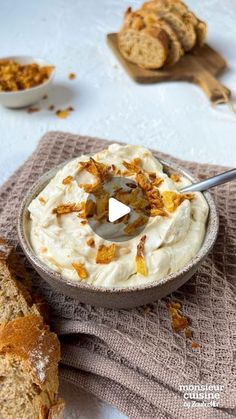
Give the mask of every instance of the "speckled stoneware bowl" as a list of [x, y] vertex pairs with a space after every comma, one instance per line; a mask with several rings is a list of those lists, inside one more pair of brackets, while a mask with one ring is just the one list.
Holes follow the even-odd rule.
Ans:
[[[18, 220], [18, 232], [20, 243], [26, 256], [41, 277], [45, 279], [49, 284], [59, 292], [67, 295], [83, 303], [111, 308], [130, 308], [149, 303], [161, 298], [171, 293], [184, 284], [195, 273], [210, 251], [217, 237], [219, 223], [217, 210], [213, 198], [209, 192], [203, 193], [209, 205], [209, 215], [207, 223], [205, 238], [201, 248], [194, 258], [182, 269], [165, 277], [160, 281], [136, 287], [126, 288], [105, 288], [93, 286], [82, 282], [75, 283], [70, 280], [65, 278], [45, 265], [35, 254], [31, 246], [29, 238], [29, 223], [30, 217], [28, 209], [30, 203], [44, 188], [47, 184], [55, 175], [58, 170], [64, 166], [65, 163], [59, 166], [42, 176], [32, 188], [28, 192], [21, 205]], [[196, 181], [188, 172], [176, 166], [165, 161], [160, 160], [163, 165], [165, 172], [169, 174], [174, 172], [184, 176], [192, 182]]]

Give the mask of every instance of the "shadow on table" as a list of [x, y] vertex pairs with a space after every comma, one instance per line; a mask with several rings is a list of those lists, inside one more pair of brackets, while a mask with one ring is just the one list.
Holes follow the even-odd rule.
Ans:
[[51, 87], [48, 96], [49, 96], [48, 100], [54, 105], [58, 107], [65, 105], [72, 102], [73, 100], [78, 94], [73, 87], [69, 87], [68, 85], [60, 83], [54, 83]]

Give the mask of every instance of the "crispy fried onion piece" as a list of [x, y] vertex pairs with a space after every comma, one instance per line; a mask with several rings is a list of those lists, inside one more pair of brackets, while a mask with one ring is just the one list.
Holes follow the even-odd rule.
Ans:
[[114, 197], [121, 202], [126, 205], [132, 207], [132, 209], [137, 211], [141, 211], [147, 207], [149, 206], [149, 202], [147, 198], [144, 194], [142, 194], [139, 188], [135, 188], [137, 189], [127, 190], [123, 190], [121, 189], [114, 192]]
[[140, 166], [141, 164], [141, 159], [139, 158], [135, 158], [130, 162], [124, 161], [122, 162], [123, 166], [127, 169], [124, 173], [123, 171], [123, 175], [133, 175], [141, 172], [142, 170]]
[[136, 176], [136, 180], [138, 184], [146, 193], [151, 190], [153, 189], [152, 184], [147, 176], [143, 173], [138, 173]]
[[170, 178], [175, 182], [179, 182], [180, 180], [180, 176], [176, 173], [174, 173], [170, 175]]
[[144, 246], [146, 239], [146, 235], [145, 235], [141, 237], [140, 241], [137, 246], [137, 252], [135, 261], [136, 263], [136, 272], [140, 274], [141, 275], [146, 276], [148, 275], [148, 271], [144, 257]]
[[100, 162], [98, 162], [91, 157], [90, 157], [89, 161], [84, 162], [80, 162], [80, 166], [85, 170], [96, 177], [101, 183], [103, 181], [110, 177], [110, 167]]
[[167, 306], [171, 320], [171, 324], [174, 331], [177, 332], [183, 330], [185, 330], [189, 325], [189, 321], [187, 317], [183, 315], [180, 311], [181, 307], [181, 304], [177, 302], [171, 302], [167, 304]]
[[74, 212], [79, 212], [81, 210], [81, 206], [80, 204], [72, 203], [68, 203], [66, 204], [61, 204], [57, 206], [57, 207], [53, 209], [52, 213], [57, 215], [61, 215], [68, 214]]
[[93, 184], [79, 184], [78, 186], [84, 190], [85, 192], [90, 194], [91, 193], [92, 193], [99, 183], [100, 182], [96, 182]]
[[176, 192], [172, 191], [164, 191], [162, 194], [162, 198], [164, 205], [165, 209], [170, 212], [174, 212], [179, 205], [186, 199], [188, 200], [192, 200], [194, 197], [194, 195], [189, 193], [183, 194], [177, 194]]
[[86, 242], [89, 247], [94, 247], [95, 246], [95, 242], [93, 238], [91, 237], [89, 238], [88, 238]]
[[88, 273], [85, 267], [84, 268], [84, 264], [80, 263], [72, 263], [73, 268], [75, 269], [77, 273], [81, 280], [82, 279], [86, 279], [88, 277]]
[[148, 220], [148, 218], [144, 215], [142, 214], [131, 223], [127, 225], [124, 229], [124, 233], [128, 235], [132, 235], [138, 228], [146, 224]]
[[73, 176], [67, 176], [65, 179], [64, 178], [62, 183], [65, 185], [67, 185], [71, 183], [73, 179]]
[[45, 205], [46, 203], [46, 201], [44, 197], [42, 196], [41, 196], [38, 198], [41, 203], [41, 204]]
[[165, 210], [163, 209], [153, 208], [152, 207], [150, 211], [150, 215], [151, 217], [162, 216], [167, 216], [167, 214]]
[[114, 243], [112, 244], [107, 246], [103, 244], [100, 245], [97, 252], [96, 259], [96, 263], [99, 264], [108, 264], [114, 260], [115, 260], [116, 256], [116, 247], [117, 247]]
[[[187, 339], [192, 339], [193, 335], [192, 329], [191, 331], [190, 328], [190, 322], [189, 318], [181, 313], [181, 303], [177, 302], [168, 302], [167, 305], [171, 321], [171, 325], [174, 332], [183, 332]], [[199, 344], [196, 342], [192, 340], [191, 345], [192, 349], [196, 349], [199, 348]]]
[[81, 207], [81, 211], [78, 216], [79, 218], [86, 219], [90, 217], [93, 217], [95, 213], [96, 209], [96, 203], [91, 199], [86, 200], [88, 201], [82, 201], [80, 205]]
[[157, 188], [163, 181], [163, 179], [159, 178], [156, 177], [155, 173], [149, 173], [148, 176], [144, 173], [140, 173], [136, 175], [136, 180], [139, 186], [145, 191], [150, 207], [150, 215], [151, 217], [160, 216], [167, 216], [167, 214], [164, 208], [164, 206], [162, 198], [160, 192]]

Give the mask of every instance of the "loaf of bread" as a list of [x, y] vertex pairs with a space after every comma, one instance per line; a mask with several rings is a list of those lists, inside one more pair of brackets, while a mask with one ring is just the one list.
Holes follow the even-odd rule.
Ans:
[[196, 46], [200, 47], [205, 43], [207, 32], [207, 28], [206, 24], [198, 19], [181, 0], [152, 0], [143, 4], [139, 10], [133, 12], [130, 7], [125, 13], [124, 23], [118, 34], [118, 40], [119, 48], [123, 56], [128, 60], [144, 68], [151, 69], [157, 69], [164, 66], [176, 64], [184, 53], [191, 51]]
[[28, 273], [15, 253], [4, 241], [0, 239], [0, 419], [63, 419], [64, 404], [63, 400], [58, 400], [58, 363], [60, 359], [60, 345], [57, 336], [49, 330], [41, 314], [45, 314], [45, 304], [37, 299], [32, 298], [30, 278]]

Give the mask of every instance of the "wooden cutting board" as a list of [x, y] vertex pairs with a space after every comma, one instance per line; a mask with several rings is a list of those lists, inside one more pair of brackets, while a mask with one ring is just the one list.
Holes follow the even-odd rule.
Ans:
[[223, 72], [227, 68], [226, 60], [209, 46], [205, 45], [201, 48], [196, 49], [192, 52], [184, 55], [176, 65], [171, 67], [158, 70], [147, 70], [127, 61], [121, 54], [118, 47], [117, 37], [116, 33], [107, 34], [107, 40], [109, 45], [124, 68], [134, 81], [141, 83], [155, 83], [163, 81], [187, 81], [196, 84], [201, 87], [212, 103], [216, 104], [229, 102], [231, 91], [217, 80], [216, 76]]

